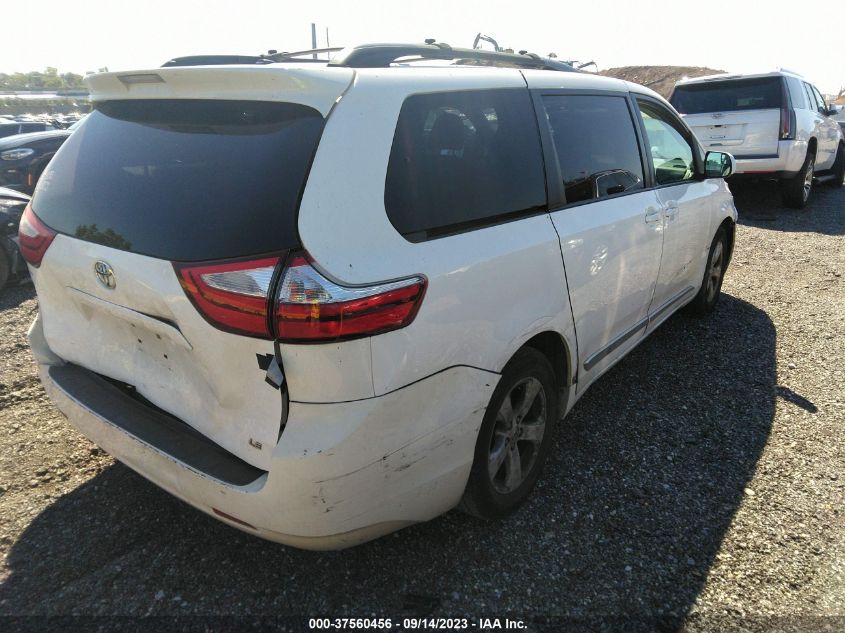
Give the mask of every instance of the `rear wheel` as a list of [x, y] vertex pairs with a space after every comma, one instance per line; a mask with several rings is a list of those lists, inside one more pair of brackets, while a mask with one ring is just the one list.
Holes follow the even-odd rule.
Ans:
[[782, 199], [784, 204], [789, 207], [799, 209], [804, 209], [810, 197], [812, 191], [815, 159], [815, 155], [809, 151], [801, 169], [794, 177], [782, 181], [781, 185], [782, 189]]
[[527, 499], [539, 476], [552, 440], [552, 434], [558, 415], [558, 395], [555, 375], [552, 367], [545, 355], [535, 349], [526, 347], [518, 351], [505, 368], [486, 411], [477, 442], [471, 474], [460, 507], [463, 511], [487, 519], [503, 517], [517, 510]]
[[5, 251], [1, 246], [0, 249], [0, 290], [4, 287], [8, 280], [10, 275], [11, 269], [10, 263]]
[[724, 277], [726, 271], [728, 259], [728, 247], [727, 238], [724, 228], [720, 228], [714, 237], [709, 254], [704, 276], [699, 292], [688, 306], [690, 312], [695, 314], [704, 315], [712, 312], [718, 302]]

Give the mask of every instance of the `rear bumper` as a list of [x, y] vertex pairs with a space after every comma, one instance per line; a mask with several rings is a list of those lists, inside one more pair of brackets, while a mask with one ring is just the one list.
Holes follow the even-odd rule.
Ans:
[[807, 141], [780, 141], [778, 145], [778, 154], [768, 156], [752, 155], [746, 156], [740, 155], [734, 155], [737, 165], [736, 175], [754, 176], [756, 175], [780, 178], [790, 178], [799, 172], [805, 160], [808, 146]]
[[[382, 397], [346, 403], [313, 405], [291, 402], [286, 430], [273, 452], [270, 470], [264, 471], [249, 466], [190, 429], [178, 428], [182, 423], [159, 412], [160, 423], [169, 429], [150, 432], [150, 411], [134, 399], [110, 392], [109, 384], [87, 370], [64, 364], [47, 346], [38, 317], [28, 335], [43, 384], [54, 403], [80, 432], [126, 465], [180, 499], [226, 523], [266, 539], [308, 549], [338, 549], [364, 542], [405, 526], [433, 518], [455, 506], [460, 499], [469, 476], [478, 429], [499, 375], [465, 367], [452, 368]], [[173, 424], [183, 436], [173, 436]]]

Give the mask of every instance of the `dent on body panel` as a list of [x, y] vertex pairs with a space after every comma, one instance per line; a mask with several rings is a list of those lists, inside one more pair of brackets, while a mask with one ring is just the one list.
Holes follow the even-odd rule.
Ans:
[[[616, 324], [629, 320], [647, 304], [653, 283], [654, 268], [651, 264], [654, 254], [640, 242], [640, 231], [625, 229], [630, 223], [643, 221], [639, 215], [632, 219], [627, 211], [624, 215], [611, 208], [600, 209], [597, 203], [562, 211], [554, 216], [561, 232], [569, 226], [575, 230], [562, 238], [562, 246], [576, 321], [576, 331], [588, 329], [598, 334], [596, 345], [609, 341], [615, 333]], [[564, 214], [579, 213], [605, 214], [604, 218], [592, 216], [583, 229]], [[582, 356], [596, 350], [581, 349]]]

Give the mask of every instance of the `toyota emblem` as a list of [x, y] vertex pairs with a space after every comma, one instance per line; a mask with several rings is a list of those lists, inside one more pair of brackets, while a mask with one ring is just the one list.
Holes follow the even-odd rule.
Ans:
[[109, 289], [115, 288], [116, 283], [113, 269], [107, 262], [101, 261], [97, 261], [94, 265], [94, 270], [98, 280], [101, 285]]

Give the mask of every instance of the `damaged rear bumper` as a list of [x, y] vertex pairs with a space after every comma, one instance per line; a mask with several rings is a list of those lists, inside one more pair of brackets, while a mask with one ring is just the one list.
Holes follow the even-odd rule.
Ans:
[[355, 545], [417, 522], [429, 520], [450, 509], [460, 500], [470, 472], [477, 433], [499, 375], [469, 367], [454, 367], [381, 397], [336, 404], [308, 404], [291, 401], [285, 433], [273, 451], [270, 470], [260, 470], [238, 459], [180, 421], [122, 394], [111, 384], [84, 368], [66, 365], [46, 344], [38, 317], [28, 334], [43, 384], [54, 403], [80, 432], [130, 468], [187, 503], [226, 523], [267, 539], [306, 549], [338, 549]]

